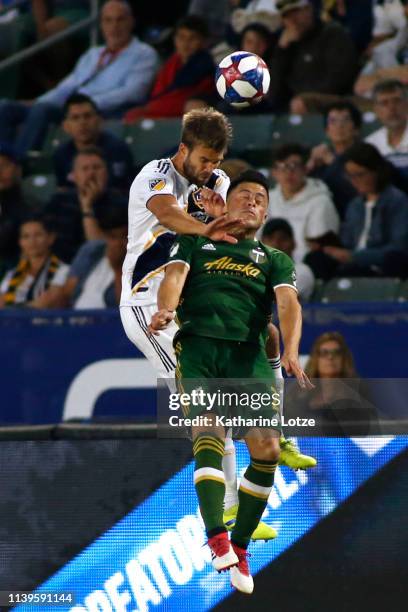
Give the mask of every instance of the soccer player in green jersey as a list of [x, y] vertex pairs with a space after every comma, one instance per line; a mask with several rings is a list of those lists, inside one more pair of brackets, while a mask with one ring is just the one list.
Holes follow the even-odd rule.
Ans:
[[[175, 339], [177, 362], [177, 375], [181, 384], [192, 379], [271, 379], [271, 371], [265, 351], [265, 332], [274, 294], [276, 300], [284, 350], [282, 363], [288, 375], [295, 375], [302, 388], [311, 385], [299, 362], [298, 351], [301, 334], [301, 308], [298, 301], [293, 263], [288, 256], [257, 241], [254, 236], [265, 219], [268, 202], [268, 189], [264, 177], [257, 172], [247, 171], [231, 183], [227, 199], [227, 214], [230, 219], [241, 218], [241, 225], [233, 232], [238, 241], [234, 244], [215, 242], [204, 237], [184, 235], [179, 238], [172, 249], [165, 276], [158, 293], [158, 310], [153, 316], [149, 329], [152, 334], [164, 329], [174, 319], [176, 308], [179, 330]], [[231, 582], [240, 592], [253, 593], [253, 580], [249, 570], [246, 551], [252, 534], [266, 507], [279, 457], [280, 426], [256, 427], [246, 431], [244, 437], [251, 459], [240, 484], [238, 513], [230, 541], [223, 521], [224, 475], [222, 469], [225, 431], [213, 412], [206, 422], [192, 427], [193, 450], [195, 458], [195, 486], [213, 558], [213, 567], [219, 571], [230, 568]], [[188, 416], [193, 418], [203, 412], [203, 407], [189, 405]], [[263, 414], [276, 415], [272, 405]]]

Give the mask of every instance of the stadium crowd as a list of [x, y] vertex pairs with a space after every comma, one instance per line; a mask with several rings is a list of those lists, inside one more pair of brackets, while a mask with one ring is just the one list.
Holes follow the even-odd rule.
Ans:
[[[237, 114], [216, 95], [214, 77], [216, 62], [233, 50], [240, 49], [262, 55], [270, 69], [271, 84], [268, 96], [259, 104], [239, 113], [241, 117], [258, 115], [294, 117], [294, 124], [311, 115], [320, 115], [325, 131], [325, 140], [308, 149], [303, 142], [270, 143], [272, 162], [258, 163], [271, 181], [268, 218], [259, 238], [290, 255], [296, 263], [301, 299], [313, 299], [315, 280], [346, 276], [408, 277], [408, 1], [397, 0], [220, 0], [216, 3], [205, 0], [175, 3], [173, 27], [154, 19], [154, 14], [139, 16], [137, 3], [109, 0], [100, 7], [100, 45], [84, 49], [85, 37], [77, 36], [78, 45], [55, 44], [55, 52], [30, 59], [22, 71], [19, 88], [0, 99], [0, 307], [72, 308], [96, 308], [117, 305], [120, 293], [120, 271], [126, 248], [126, 212], [129, 187], [140, 166], [132, 159], [132, 151], [122, 134], [125, 127], [167, 118], [179, 118], [190, 109], [213, 105], [226, 113]], [[13, 22], [19, 24], [18, 48], [61, 31], [89, 13], [89, 2], [31, 2], [31, 11], [7, 10], [7, 2], [0, 3], [0, 57], [7, 57], [14, 50], [3, 35]], [[53, 149], [53, 187], [46, 201], [39, 201], [26, 186], [35, 159], [43, 151], [50, 133], [58, 132], [60, 141]], [[221, 166], [232, 177], [250, 165], [248, 160], [226, 159]], [[374, 128], [368, 136], [365, 119], [375, 116]], [[156, 158], [169, 154], [158, 141]], [[24, 77], [35, 63], [30, 80]], [[180, 134], [174, 133], [174, 147]]]

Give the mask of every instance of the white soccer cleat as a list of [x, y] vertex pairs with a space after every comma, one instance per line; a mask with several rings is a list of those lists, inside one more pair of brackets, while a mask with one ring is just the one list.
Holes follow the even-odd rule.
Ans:
[[238, 558], [238, 565], [230, 568], [230, 577], [232, 586], [236, 588], [239, 591], [245, 594], [252, 594], [254, 587], [254, 582], [250, 572], [247, 557], [247, 551], [233, 544], [231, 545]]
[[208, 544], [211, 550], [212, 556], [212, 564], [215, 570], [219, 572], [224, 571], [230, 568], [234, 565], [238, 564], [238, 558], [230, 543], [227, 532], [223, 532], [214, 536], [208, 540]]

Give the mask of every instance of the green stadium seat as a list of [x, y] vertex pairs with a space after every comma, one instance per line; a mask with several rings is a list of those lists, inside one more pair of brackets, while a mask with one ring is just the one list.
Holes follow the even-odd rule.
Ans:
[[299, 143], [307, 147], [312, 147], [317, 145], [326, 140], [326, 136], [325, 132], [323, 119], [321, 115], [308, 115], [304, 116], [296, 115], [285, 115], [277, 118], [273, 127], [271, 146], [274, 149], [285, 143]]
[[142, 166], [154, 159], [159, 159], [173, 152], [177, 147], [179, 143], [181, 124], [181, 120], [177, 118], [175, 119], [163, 119], [159, 120], [145, 119], [133, 125], [125, 126], [124, 135], [127, 143], [131, 148], [134, 160], [136, 166]]
[[408, 301], [408, 280], [402, 281], [398, 292], [398, 301], [403, 302], [404, 302]]
[[375, 278], [371, 277], [363, 278], [351, 277], [349, 278], [336, 278], [331, 280], [324, 286], [321, 299], [322, 303], [351, 302], [365, 301], [370, 302], [384, 302], [395, 301], [398, 297], [401, 280], [394, 278]]
[[233, 130], [233, 138], [231, 146], [231, 156], [241, 156], [249, 151], [266, 150], [271, 149], [273, 128], [275, 121], [274, 115], [257, 115], [243, 116], [233, 115], [229, 117]]
[[43, 175], [39, 174], [40, 175], [30, 175], [23, 179], [23, 193], [24, 197], [30, 206], [37, 207], [35, 206], [42, 207], [47, 203], [55, 192], [56, 188], [56, 177], [52, 174], [47, 174]]
[[108, 120], [104, 121], [103, 129], [113, 134], [119, 138], [125, 138], [125, 125], [119, 120]]

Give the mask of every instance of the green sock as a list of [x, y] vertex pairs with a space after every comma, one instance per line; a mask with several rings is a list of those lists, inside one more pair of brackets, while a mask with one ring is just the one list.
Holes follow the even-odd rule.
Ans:
[[238, 511], [235, 525], [231, 535], [231, 539], [234, 543], [243, 548], [247, 548], [252, 534], [259, 522], [265, 509], [269, 495], [273, 485], [274, 475], [278, 462], [270, 462], [251, 458], [250, 464], [241, 480], [238, 493], [239, 501]]
[[195, 440], [193, 444], [193, 450], [195, 461], [194, 483], [198, 498], [201, 514], [209, 537], [226, 530], [223, 521], [223, 502], [225, 491], [225, 483], [224, 474], [222, 470], [222, 462], [224, 451], [224, 441], [214, 436], [206, 434], [201, 434]]

